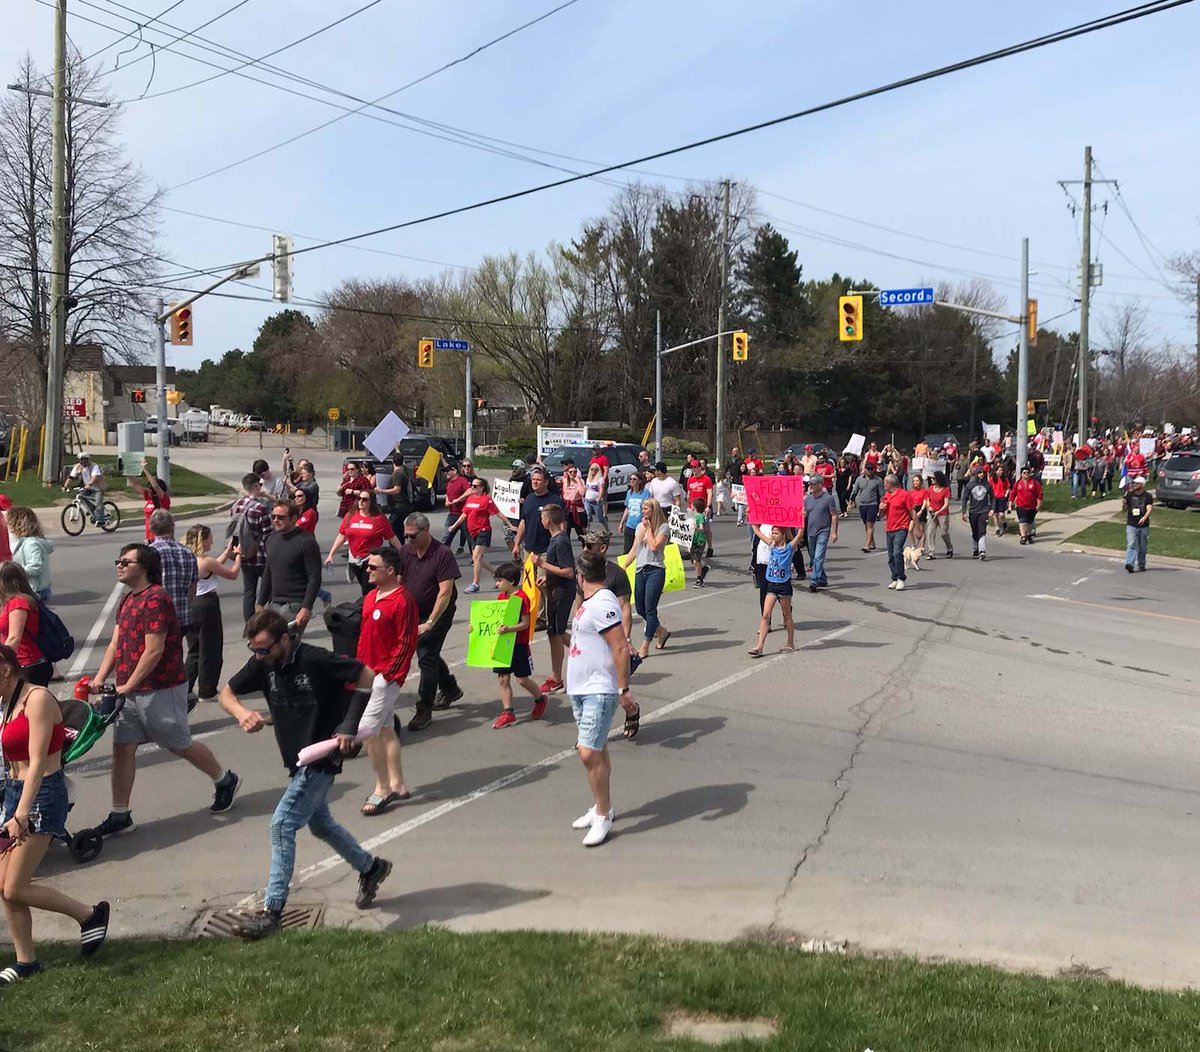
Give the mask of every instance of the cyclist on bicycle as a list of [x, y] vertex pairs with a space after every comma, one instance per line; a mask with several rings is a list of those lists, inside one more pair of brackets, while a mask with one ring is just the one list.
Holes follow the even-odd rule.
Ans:
[[103, 504], [104, 481], [102, 469], [91, 461], [90, 455], [80, 452], [63, 488], [64, 492], [68, 489], [72, 480], [79, 479], [79, 497], [89, 508], [97, 525], [103, 526], [105, 520]]

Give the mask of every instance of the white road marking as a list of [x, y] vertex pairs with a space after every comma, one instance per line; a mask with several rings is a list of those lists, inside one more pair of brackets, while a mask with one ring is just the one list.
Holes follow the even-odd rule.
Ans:
[[[543, 769], [555, 766], [576, 755], [573, 747], [555, 753], [457, 798], [444, 802], [431, 810], [384, 831], [362, 843], [362, 847], [370, 852], [470, 803], [523, 780]], [[652, 722], [724, 690], [792, 656], [782, 653], [753, 664], [643, 716], [642, 723]], [[298, 885], [346, 863], [339, 855], [333, 855], [302, 869], [294, 878], [293, 884]], [[797, 651], [809, 649], [845, 635], [860, 626], [861, 622], [837, 629], [798, 647]], [[260, 897], [256, 894], [239, 901], [239, 907], [253, 906]], [[614, 730], [609, 738], [620, 737], [620, 730]]]
[[[105, 768], [111, 765], [111, 756], [107, 756], [88, 761], [70, 764], [66, 769], [67, 773], [71, 775], [85, 775]], [[192, 742], [216, 736], [232, 728], [237, 727], [236, 723], [231, 722], [230, 726], [207, 732], [192, 735]], [[160, 751], [161, 747], [154, 744], [149, 743], [139, 748], [138, 755], [143, 756], [156, 751]]]
[[67, 675], [67, 679], [74, 679], [79, 676], [90, 660], [92, 653], [104, 630], [108, 620], [124, 588], [123, 584], [116, 584], [91, 629], [82, 649], [78, 653]]

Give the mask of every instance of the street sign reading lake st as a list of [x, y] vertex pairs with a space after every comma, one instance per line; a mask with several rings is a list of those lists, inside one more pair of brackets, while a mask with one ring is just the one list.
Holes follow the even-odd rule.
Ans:
[[469, 348], [469, 342], [464, 340], [448, 339], [434, 339], [434, 348], [438, 350], [455, 351], [467, 351]]
[[919, 288], [880, 290], [879, 297], [879, 306], [932, 305], [935, 301], [934, 289], [930, 287]]

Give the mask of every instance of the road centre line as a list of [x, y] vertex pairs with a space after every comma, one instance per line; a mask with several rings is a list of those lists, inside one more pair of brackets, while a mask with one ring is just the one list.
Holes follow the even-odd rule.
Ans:
[[1200, 619], [1159, 613], [1152, 611], [1140, 610], [1107, 604], [1103, 604], [1074, 599], [1063, 596], [1050, 594], [1029, 594], [1026, 598], [1041, 600], [1050, 600], [1078, 605], [1131, 615], [1162, 619], [1186, 623], [1200, 624]]
[[[556, 766], [576, 754], [572, 747], [557, 752], [459, 797], [445, 802], [427, 812], [399, 824], [363, 842], [361, 847], [370, 852], [466, 805], [523, 780], [544, 769]], [[781, 653], [753, 664], [643, 716], [642, 723], [652, 722], [722, 691], [787, 659], [790, 655]], [[333, 855], [302, 869], [292, 883], [299, 885], [346, 863], [339, 855]], [[841, 627], [798, 647], [796, 652], [813, 648], [849, 633], [863, 623], [859, 622]], [[257, 893], [240, 901], [239, 907], [253, 906], [260, 899]], [[614, 730], [609, 738], [619, 737], [621, 730]]]

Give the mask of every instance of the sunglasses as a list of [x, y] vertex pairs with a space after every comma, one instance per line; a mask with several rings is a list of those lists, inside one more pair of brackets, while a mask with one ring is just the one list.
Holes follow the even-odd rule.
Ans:
[[415, 539], [420, 536], [423, 531], [419, 531], [411, 532], [405, 531], [403, 535], [405, 540], [411, 540]]
[[292, 517], [288, 515], [284, 515], [276, 514], [272, 513], [270, 517], [272, 521], [286, 521]]
[[114, 561], [114, 566], [118, 568], [124, 566], [134, 566], [138, 565], [138, 560], [134, 559], [120, 559], [120, 558]]
[[251, 644], [247, 644], [248, 649], [257, 656], [262, 657], [269, 655], [272, 649], [280, 642], [277, 638], [268, 647], [256, 647]]
[[367, 563], [366, 567], [367, 572], [382, 571], [384, 568], [382, 564], [371, 564]]
[[371, 498], [367, 497], [360, 497], [356, 499], [360, 503], [369, 503]]

